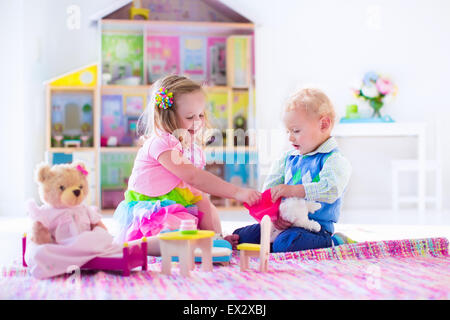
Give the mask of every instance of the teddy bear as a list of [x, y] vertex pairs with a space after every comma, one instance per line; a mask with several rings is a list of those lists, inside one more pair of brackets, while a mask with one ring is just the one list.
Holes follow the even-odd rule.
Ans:
[[[279, 213], [281, 218], [292, 223], [294, 227], [301, 227], [308, 230], [315, 232], [319, 232], [321, 229], [321, 225], [317, 222], [308, 218], [308, 213], [313, 213], [321, 208], [321, 204], [317, 202], [312, 201], [308, 201], [302, 198], [291, 197], [282, 200], [279, 208]], [[273, 227], [271, 235], [271, 242], [273, 242], [276, 237], [283, 230], [278, 230]]]
[[31, 241], [38, 245], [52, 243], [57, 243], [85, 231], [93, 230], [97, 226], [107, 229], [101, 220], [101, 215], [95, 207], [82, 204], [86, 198], [89, 190], [87, 177], [88, 173], [85, 164], [79, 160], [70, 164], [61, 164], [52, 166], [42, 163], [37, 166], [35, 172], [35, 180], [38, 185], [40, 198], [44, 205], [38, 206], [33, 199], [28, 202], [28, 212], [33, 221], [31, 231]]
[[102, 217], [97, 207], [88, 205], [83, 203], [88, 194], [88, 172], [83, 162], [77, 161], [70, 164], [62, 164], [51, 166], [44, 164], [38, 164], [35, 173], [35, 179], [39, 187], [39, 193], [43, 205], [39, 206], [34, 200], [30, 200], [27, 207], [29, 216], [33, 220], [31, 235], [27, 240], [24, 258], [32, 276], [42, 279], [60, 275], [81, 267], [88, 262], [97, 257], [115, 256], [122, 253], [122, 245], [114, 243], [114, 239], [102, 222]]

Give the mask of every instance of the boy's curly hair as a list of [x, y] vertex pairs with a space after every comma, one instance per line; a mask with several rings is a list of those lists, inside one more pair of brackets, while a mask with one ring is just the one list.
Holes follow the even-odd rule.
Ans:
[[336, 114], [333, 105], [331, 101], [325, 93], [319, 89], [313, 88], [303, 88], [298, 91], [291, 96], [288, 100], [286, 106], [286, 111], [294, 110], [300, 108], [304, 108], [308, 114], [314, 114], [318, 116], [327, 116], [330, 118], [332, 126], [334, 125], [336, 118]]

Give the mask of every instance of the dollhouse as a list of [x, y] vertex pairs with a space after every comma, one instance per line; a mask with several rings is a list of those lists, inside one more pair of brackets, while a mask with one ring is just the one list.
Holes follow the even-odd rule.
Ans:
[[98, 68], [97, 64], [91, 64], [49, 80], [45, 83], [46, 93], [46, 115], [47, 121], [46, 144], [46, 156], [48, 163], [57, 164], [71, 162], [75, 160], [81, 160], [86, 163], [89, 174], [88, 180], [90, 189], [88, 200], [91, 204], [98, 204], [99, 199], [97, 190], [98, 170], [98, 160], [97, 147], [99, 138], [98, 131], [98, 124], [96, 120], [98, 111], [98, 89], [97, 82]]
[[[208, 98], [208, 115], [213, 128], [213, 136], [206, 150], [208, 164], [206, 169], [233, 183], [256, 187], [256, 164], [249, 164], [249, 160], [256, 159], [257, 155], [252, 138], [244, 133], [254, 126], [254, 24], [217, 0], [152, 0], [130, 1], [123, 0], [90, 18], [98, 26], [99, 59], [97, 63], [52, 80], [46, 83], [48, 128], [47, 133], [47, 153], [50, 161], [54, 163], [69, 161], [76, 157], [91, 155], [95, 176], [92, 183], [93, 203], [100, 206], [104, 213], [111, 212], [122, 199], [138, 148], [137, 125], [138, 118], [146, 108], [152, 83], [164, 76], [173, 73], [186, 75], [204, 85]], [[219, 199], [212, 199], [218, 206], [227, 207], [239, 204]]]

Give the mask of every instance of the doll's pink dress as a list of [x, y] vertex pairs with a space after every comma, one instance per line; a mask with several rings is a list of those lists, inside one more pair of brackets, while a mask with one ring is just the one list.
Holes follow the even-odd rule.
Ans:
[[39, 207], [33, 200], [28, 203], [28, 213], [32, 220], [41, 222], [50, 232], [55, 243], [38, 245], [28, 240], [25, 259], [32, 275], [39, 279], [47, 278], [66, 273], [76, 267], [80, 267], [91, 259], [101, 256], [109, 256], [121, 254], [122, 250], [121, 246], [113, 243], [113, 238], [104, 228], [96, 227], [91, 231], [91, 225], [97, 224], [101, 220], [101, 216], [95, 207], [89, 206], [83, 204], [74, 207], [58, 209], [45, 205]]

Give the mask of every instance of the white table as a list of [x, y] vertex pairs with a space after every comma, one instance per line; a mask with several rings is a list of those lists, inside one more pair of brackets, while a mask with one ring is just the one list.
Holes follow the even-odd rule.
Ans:
[[332, 134], [336, 137], [417, 137], [418, 162], [419, 166], [418, 177], [418, 207], [420, 211], [425, 211], [426, 179], [426, 122], [406, 123], [400, 123], [394, 122], [392, 123], [340, 123], [336, 124]]

